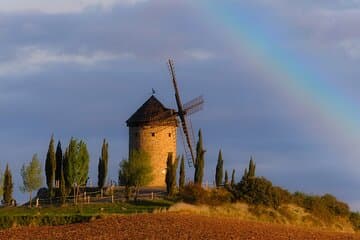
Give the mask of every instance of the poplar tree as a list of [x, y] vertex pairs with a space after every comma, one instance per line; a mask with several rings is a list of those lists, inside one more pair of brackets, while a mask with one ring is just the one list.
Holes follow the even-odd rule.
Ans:
[[228, 173], [226, 169], [225, 171], [224, 184], [226, 187], [229, 183], [228, 176]]
[[32, 205], [32, 192], [36, 190], [41, 187], [42, 184], [41, 167], [40, 161], [38, 159], [37, 154], [34, 154], [31, 161], [30, 161], [29, 165], [23, 165], [21, 169], [21, 174], [23, 181], [23, 186], [19, 187], [22, 192], [28, 192], [29, 194], [29, 200], [30, 208]]
[[62, 183], [61, 184], [62, 175], [61, 177], [63, 166], [63, 155], [62, 150], [61, 143], [62, 142], [58, 141], [56, 151], [55, 157], [56, 161], [55, 179], [55, 183], [59, 184], [55, 187], [60, 187]]
[[184, 188], [185, 184], [185, 166], [184, 157], [182, 154], [180, 166], [179, 179], [179, 190], [182, 190]]
[[76, 204], [76, 195], [77, 197], [76, 191], [79, 191], [80, 186], [84, 186], [86, 182], [88, 177], [89, 161], [89, 154], [85, 142], [82, 141], [78, 142], [75, 138], [71, 138], [70, 142], [65, 152], [64, 163], [64, 177], [66, 185], [68, 189], [73, 187], [74, 191], [74, 197], [75, 197], [74, 201]]
[[103, 141], [101, 153], [101, 157], [99, 158], [98, 169], [98, 186], [99, 188], [103, 188], [105, 184], [106, 180], [107, 173], [108, 167], [108, 141], [107, 143], [105, 138]]
[[124, 159], [120, 162], [119, 179], [119, 183], [125, 187], [126, 197], [129, 198], [133, 188], [135, 191], [135, 195], [134, 199], [136, 200], [139, 192], [140, 187], [144, 186], [150, 183], [153, 179], [153, 169], [151, 164], [151, 160], [149, 154], [143, 151], [133, 150], [130, 154], [129, 159]]
[[3, 195], [3, 201], [5, 205], [10, 205], [12, 200], [13, 200], [13, 195], [12, 197], [13, 191], [13, 186], [12, 175], [8, 165], [7, 163], [6, 168], [4, 174], [4, 178]]
[[50, 141], [46, 158], [45, 165], [46, 182], [48, 187], [50, 199], [51, 198], [53, 197], [53, 186], [55, 179], [55, 174], [56, 162], [55, 158], [54, 141], [53, 135], [52, 134]]
[[201, 186], [203, 180], [204, 172], [204, 164], [205, 158], [204, 160], [205, 152], [203, 145], [202, 135], [201, 128], [198, 133], [198, 140], [196, 148], [196, 153], [195, 168], [194, 179], [194, 183], [199, 185]]
[[222, 152], [223, 151], [219, 150], [218, 159], [216, 167], [215, 182], [217, 187], [220, 187], [218, 186], [222, 185], [223, 177], [223, 161], [224, 163], [222, 156]]

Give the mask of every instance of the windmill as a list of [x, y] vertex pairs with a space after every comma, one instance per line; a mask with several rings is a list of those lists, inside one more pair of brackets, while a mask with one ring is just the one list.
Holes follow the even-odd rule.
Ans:
[[183, 105], [180, 97], [179, 90], [177, 84], [174, 63], [170, 58], [168, 61], [168, 65], [173, 85], [175, 93], [175, 98], [177, 106], [177, 110], [175, 113], [179, 118], [180, 120], [182, 131], [181, 131], [183, 138], [184, 147], [189, 166], [196, 166], [196, 160], [194, 150], [194, 143], [195, 143], [193, 130], [189, 115], [193, 114], [199, 111], [203, 108], [204, 101], [202, 95], [190, 101]]

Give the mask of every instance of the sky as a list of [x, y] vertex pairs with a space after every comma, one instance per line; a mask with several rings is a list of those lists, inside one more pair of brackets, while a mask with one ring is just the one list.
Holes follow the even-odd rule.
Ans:
[[[359, 96], [360, 60], [360, 0], [321, 0], [317, 1], [263, 0], [244, 1], [238, 0], [223, 1], [207, 0], [192, 1], [140, 0], [2, 0], [0, 7], [0, 150], [0, 166], [2, 170], [9, 164], [15, 180], [15, 197], [21, 201], [28, 197], [18, 190], [21, 184], [20, 169], [37, 152], [43, 165], [51, 134], [65, 147], [71, 137], [86, 140], [91, 157], [90, 181], [96, 184], [97, 166], [103, 137], [109, 141], [110, 161], [109, 180], [117, 180], [119, 162], [128, 155], [128, 131], [125, 122], [137, 108], [150, 97], [154, 88], [159, 99], [168, 107], [175, 108], [175, 99], [166, 62], [169, 57], [174, 60], [179, 87], [183, 103], [202, 94], [205, 100], [204, 110], [191, 116], [194, 129], [202, 129], [206, 151], [206, 182], [213, 183], [218, 151], [222, 149], [226, 169], [230, 172], [235, 169], [239, 181], [251, 155], [255, 159], [258, 175], [266, 177], [275, 184], [290, 190], [318, 194], [330, 193], [349, 204], [353, 210], [360, 210], [360, 128]], [[178, 155], [184, 151], [180, 140]], [[192, 170], [188, 169], [188, 178], [192, 178]]]

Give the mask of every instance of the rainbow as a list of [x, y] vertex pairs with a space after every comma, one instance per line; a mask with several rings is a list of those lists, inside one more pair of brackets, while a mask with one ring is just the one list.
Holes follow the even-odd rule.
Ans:
[[313, 69], [310, 63], [299, 53], [288, 51], [281, 47], [281, 40], [275, 33], [265, 29], [250, 20], [253, 19], [245, 12], [239, 12], [239, 7], [229, 1], [196, 1], [196, 8], [203, 17], [209, 20], [210, 24], [217, 26], [219, 33], [236, 54], [247, 57], [247, 61], [250, 61], [263, 75], [264, 79], [271, 82], [273, 86], [288, 97], [303, 111], [314, 121], [320, 122], [321, 127], [326, 139], [329, 138], [329, 131], [334, 138], [329, 140], [332, 144], [347, 145], [353, 147], [359, 143], [360, 137], [360, 112], [357, 107], [355, 100], [339, 92], [327, 79], [324, 72], [320, 73], [318, 69]]

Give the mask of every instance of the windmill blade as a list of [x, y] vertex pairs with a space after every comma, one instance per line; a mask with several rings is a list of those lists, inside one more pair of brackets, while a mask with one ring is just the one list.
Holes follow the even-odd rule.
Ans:
[[193, 133], [191, 125], [187, 119], [186, 119], [184, 115], [183, 114], [181, 118], [180, 116], [181, 122], [181, 124], [186, 141], [188, 146], [192, 161], [194, 167], [196, 165], [195, 154], [194, 156], [193, 145], [193, 141], [194, 143], [193, 137]]
[[192, 160], [194, 167], [195, 165], [195, 158], [192, 145], [191, 138], [187, 123], [185, 117], [186, 112], [184, 110], [183, 106], [181, 102], [180, 96], [176, 80], [174, 65], [173, 61], [169, 58], [168, 63], [168, 64], [175, 92], [175, 97], [178, 109], [177, 113], [180, 119], [181, 124], [189, 150]]
[[175, 97], [178, 109], [178, 113], [180, 114], [184, 114], [183, 107], [180, 97], [176, 80], [175, 70], [174, 68], [174, 64], [172, 60], [170, 58], [168, 61], [168, 64], [172, 80], [173, 85], [174, 87], [175, 93]]
[[201, 96], [198, 97], [184, 104], [184, 110], [187, 115], [190, 115], [199, 111], [203, 109], [204, 101], [203, 97]]

